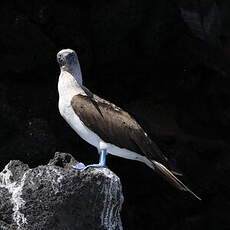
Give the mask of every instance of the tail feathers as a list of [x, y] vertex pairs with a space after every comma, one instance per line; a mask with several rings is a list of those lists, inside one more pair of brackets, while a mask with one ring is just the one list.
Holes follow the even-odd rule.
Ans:
[[164, 166], [156, 161], [150, 161], [152, 162], [157, 173], [158, 173], [162, 176], [170, 183], [177, 188], [181, 190], [186, 191], [190, 193], [199, 200], [201, 200], [201, 198], [199, 197], [194, 193], [186, 186], [171, 172]]

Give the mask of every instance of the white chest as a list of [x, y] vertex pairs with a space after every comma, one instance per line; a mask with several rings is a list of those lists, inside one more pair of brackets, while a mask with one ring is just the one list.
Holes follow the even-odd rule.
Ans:
[[61, 74], [59, 80], [58, 85], [59, 99], [58, 108], [59, 106], [59, 111], [62, 116], [66, 121], [74, 130], [79, 136], [92, 145], [98, 148], [99, 148], [100, 138], [93, 132], [86, 127], [74, 111], [71, 105], [71, 101], [73, 97], [74, 96], [80, 94], [78, 93], [83, 93], [82, 89], [75, 84], [73, 77], [68, 75], [69, 74]]

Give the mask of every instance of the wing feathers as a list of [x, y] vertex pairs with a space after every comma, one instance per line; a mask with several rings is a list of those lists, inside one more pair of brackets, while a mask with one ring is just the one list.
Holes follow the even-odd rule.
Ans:
[[90, 97], [82, 95], [77, 95], [72, 98], [71, 105], [73, 109], [80, 119], [87, 127], [93, 131], [104, 141], [108, 143], [111, 143], [121, 148], [125, 148], [138, 153], [141, 154], [140, 148], [132, 141], [131, 137], [131, 133], [135, 130], [139, 129], [139, 126], [136, 121], [129, 116], [129, 114], [113, 104], [106, 101], [96, 96]]
[[71, 104], [75, 112], [79, 117], [82, 122], [89, 128], [100, 136], [101, 139], [108, 143], [111, 143], [121, 148], [125, 148], [129, 150], [145, 156], [150, 160], [154, 160], [163, 164], [171, 170], [177, 172], [176, 168], [164, 155], [159, 148], [147, 135], [138, 123], [126, 112], [120, 108], [109, 102], [91, 93], [88, 89], [84, 88], [86, 95], [77, 95], [72, 98]]
[[125, 148], [129, 150], [137, 153], [141, 155], [142, 154], [152, 163], [157, 172], [172, 184], [176, 187], [181, 190], [187, 191], [194, 195], [197, 199], [201, 199], [197, 196], [187, 187], [178, 179], [173, 175], [173, 171], [169, 171], [163, 164], [167, 166], [170, 170], [174, 170], [170, 163], [155, 143], [146, 135], [144, 131], [136, 121], [129, 114], [113, 104], [98, 97], [85, 89], [85, 91], [88, 96], [82, 95], [77, 95], [73, 97], [71, 101], [71, 105], [73, 109], [80, 119], [88, 128], [97, 133], [100, 138], [105, 142], [114, 144], [121, 148]]

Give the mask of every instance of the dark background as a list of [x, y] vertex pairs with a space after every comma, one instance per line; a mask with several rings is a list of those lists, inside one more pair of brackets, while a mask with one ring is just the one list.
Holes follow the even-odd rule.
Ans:
[[155, 174], [151, 169], [140, 163], [110, 156], [107, 164], [122, 180], [125, 199], [122, 212], [123, 229], [133, 230], [142, 229], [195, 230], [204, 229], [230, 229], [230, 188], [229, 184], [230, 166], [230, 39], [230, 0], [176, 0], [172, 1], [160, 0], [124, 0], [74, 1], [76, 2], [47, 0], [43, 1], [1, 1], [0, 13], [1, 17], [0, 30], [0, 141], [0, 165], [1, 169], [12, 159], [19, 159], [33, 167], [42, 164], [46, 164], [56, 151], [69, 152], [86, 164], [96, 162], [98, 157], [95, 149], [79, 138], [65, 122], [59, 114], [57, 105], [58, 101], [57, 86], [59, 68], [56, 62], [56, 53], [62, 48], [72, 48], [78, 53], [85, 85], [93, 92], [115, 103], [131, 113], [140, 123], [167, 156], [173, 159], [184, 174], [183, 181], [203, 199], [201, 203], [189, 194], [176, 190]]

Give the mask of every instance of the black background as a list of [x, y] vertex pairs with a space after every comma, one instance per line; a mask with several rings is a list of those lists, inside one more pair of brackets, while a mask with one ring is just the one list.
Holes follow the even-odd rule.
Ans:
[[84, 84], [92, 91], [100, 96], [113, 102], [131, 113], [139, 122], [167, 156], [173, 159], [184, 174], [183, 181], [202, 198], [200, 202], [187, 193], [176, 190], [155, 174], [151, 169], [140, 163], [110, 156], [107, 165], [121, 178], [125, 199], [122, 211], [122, 221], [125, 229], [167, 229], [171, 230], [210, 229], [230, 229], [230, 191], [229, 186], [230, 164], [230, 76], [229, 72], [230, 44], [230, 1], [198, 0], [167, 0], [124, 0], [74, 1], [29, 1], [1, 1], [0, 13], [1, 17], [0, 30], [0, 141], [0, 165], [1, 169], [12, 159], [19, 159], [33, 167], [42, 164], [46, 164], [56, 151], [68, 152], [86, 164], [95, 163], [98, 157], [95, 149], [79, 138], [60, 116], [57, 105], [58, 101], [57, 86], [59, 68], [56, 62], [56, 53], [62, 48], [72, 48], [77, 52], [82, 68]]

